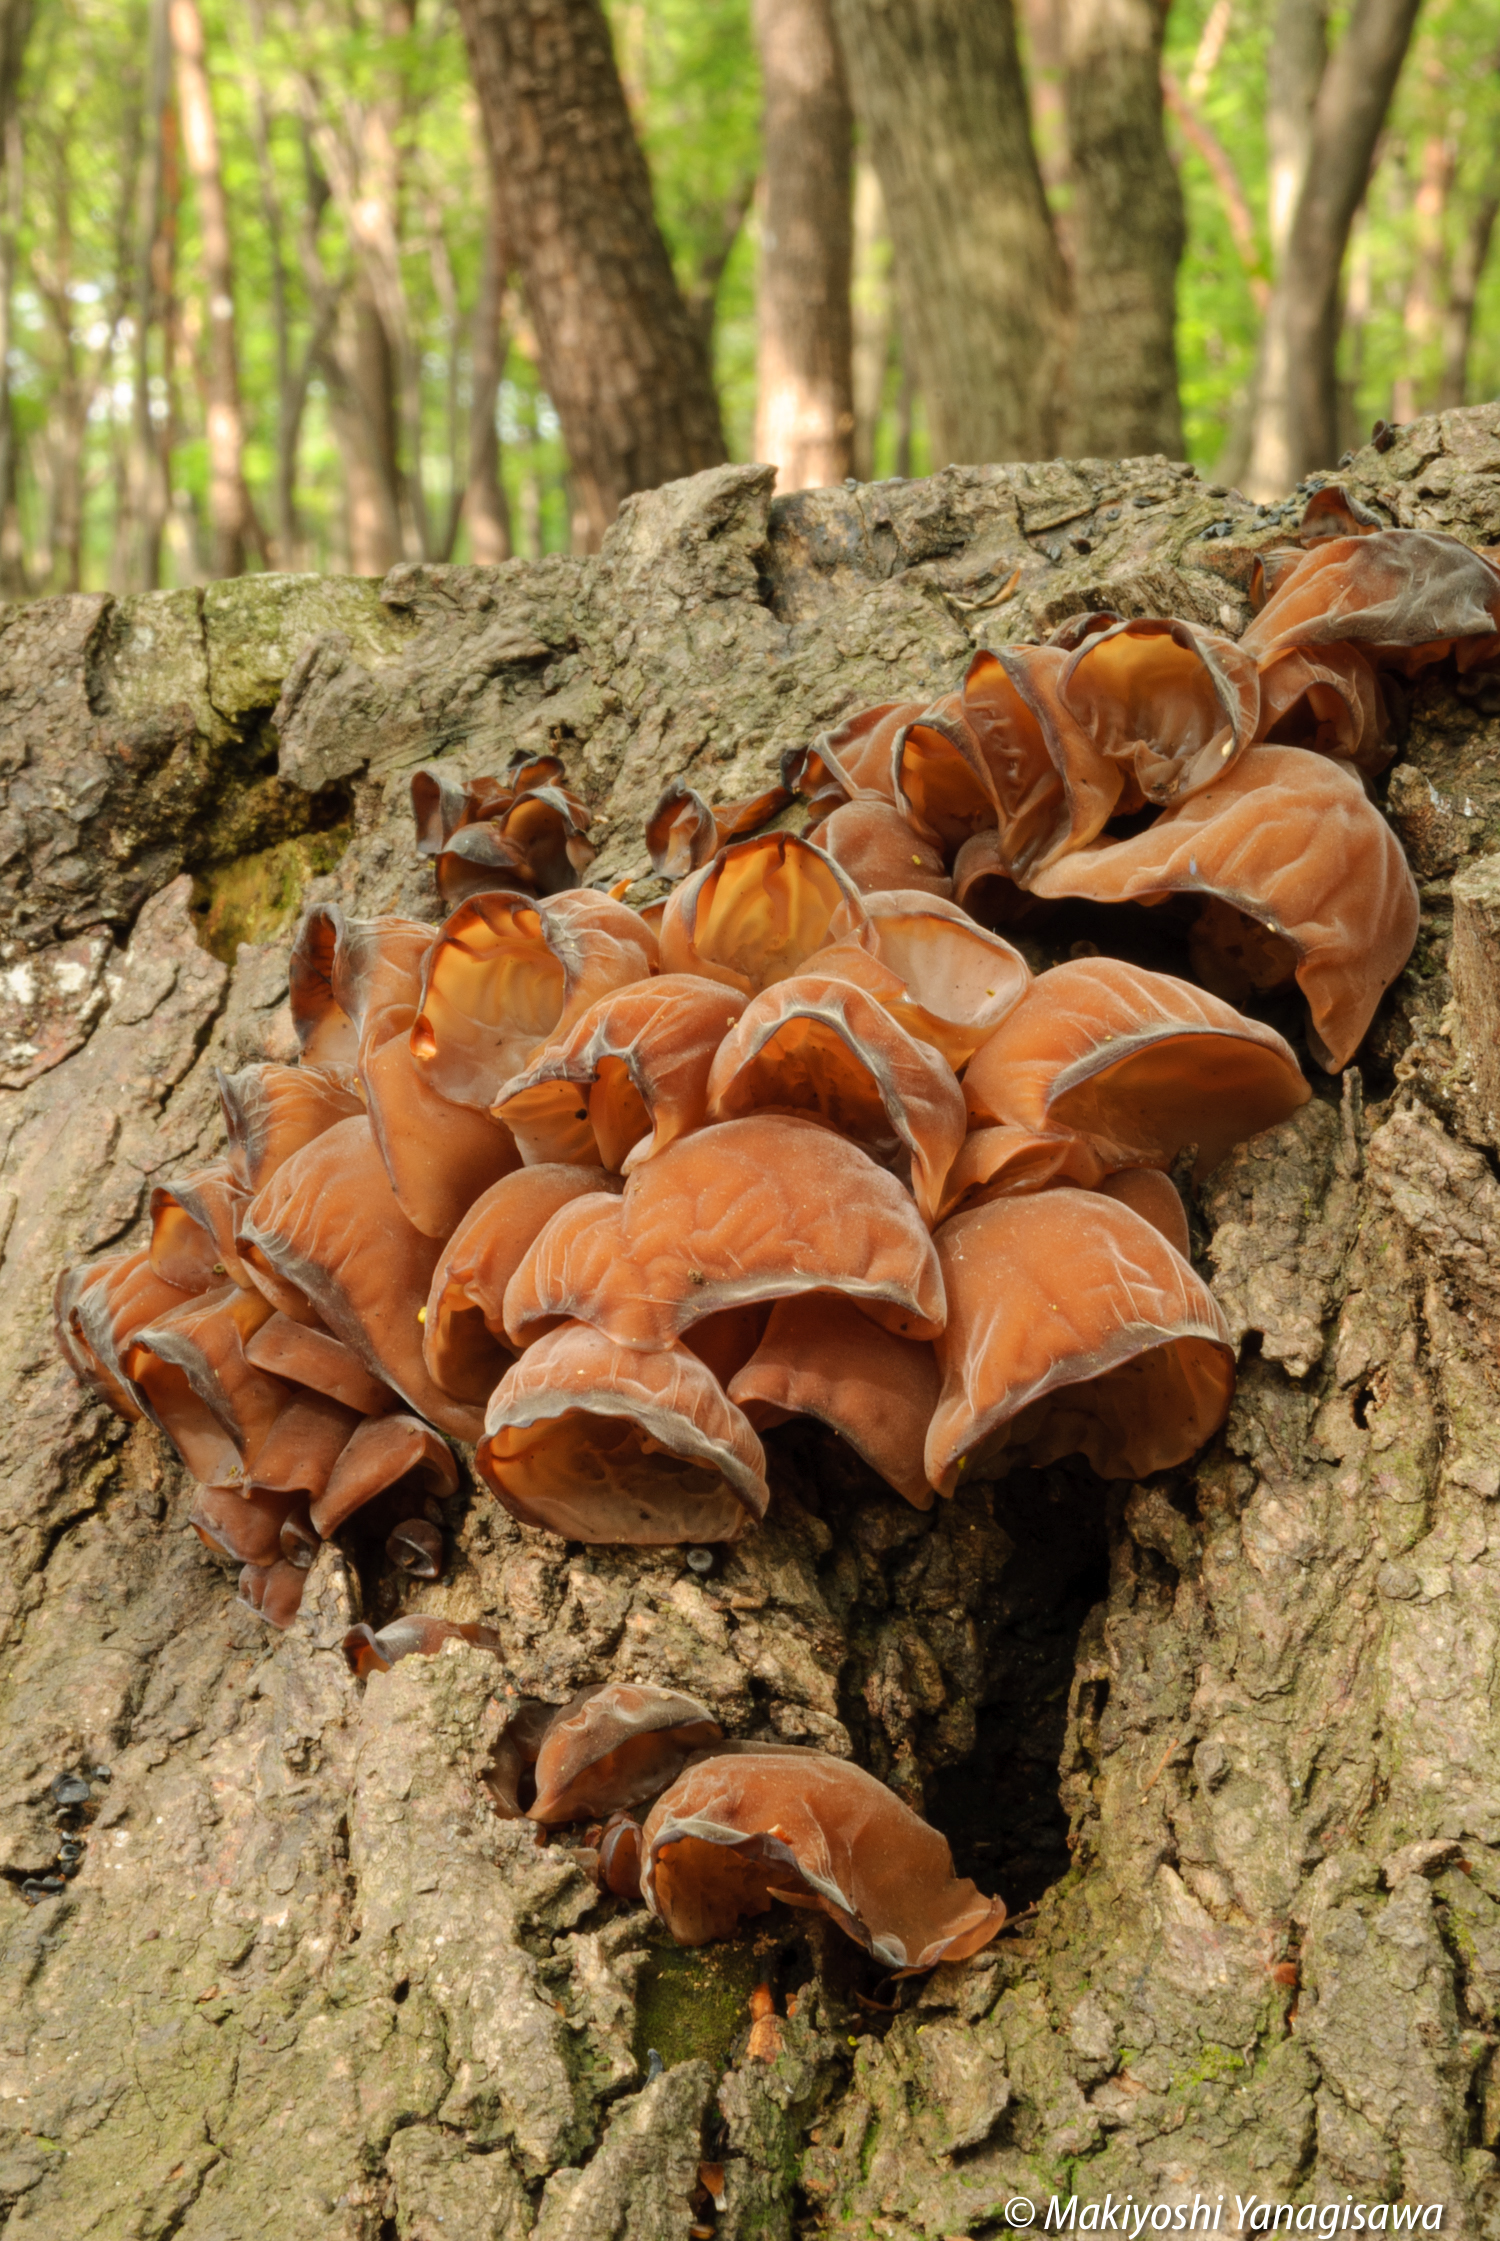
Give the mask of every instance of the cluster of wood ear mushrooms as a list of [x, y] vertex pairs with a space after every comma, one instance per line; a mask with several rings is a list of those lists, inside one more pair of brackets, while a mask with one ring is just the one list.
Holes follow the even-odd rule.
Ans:
[[[649, 820], [646, 844], [666, 895], [645, 907], [578, 883], [593, 858], [588, 812], [553, 756], [519, 762], [503, 780], [416, 773], [416, 832], [450, 913], [441, 925], [312, 909], [298, 931], [288, 977], [301, 1060], [221, 1075], [225, 1156], [152, 1191], [148, 1241], [64, 1271], [56, 1292], [58, 1341], [71, 1368], [121, 1414], [163, 1430], [197, 1484], [188, 1522], [240, 1570], [240, 1594], [273, 1626], [290, 1624], [319, 1543], [337, 1534], [421, 1580], [442, 1573], [444, 1504], [460, 1483], [450, 1440], [473, 1444], [475, 1474], [518, 1521], [583, 1543], [720, 1544], [752, 1531], [770, 1500], [762, 1433], [796, 1415], [821, 1421], [918, 1508], [972, 1477], [1082, 1454], [1102, 1477], [1137, 1477], [1184, 1463], [1225, 1421], [1235, 1376], [1228, 1326], [1192, 1262], [1174, 1170], [1207, 1174], [1233, 1145], [1290, 1116], [1311, 1094], [1291, 1042], [1234, 1007], [1282, 987], [1304, 999], [1306, 1048], [1325, 1071], [1346, 1065], [1415, 941], [1418, 895], [1368, 785], [1390, 758], [1384, 674], [1500, 657], [1500, 569], [1452, 538], [1381, 528], [1335, 490], [1315, 498], [1294, 548], [1262, 558], [1259, 614], [1238, 642], [1186, 621], [1077, 616], [1045, 643], [978, 654], [956, 693], [865, 710], [786, 759], [782, 786], [724, 809], [675, 784]], [[630, 1762], [620, 1689], [557, 1715], [536, 1753], [534, 1819], [600, 1819], [604, 1879], [640, 1891], [680, 1937], [710, 1936], [772, 1893], [824, 1908], [891, 1966], [921, 1966], [992, 1936], [1001, 1915], [920, 1848], [946, 1845], [867, 1775], [818, 1753], [695, 1742], [634, 1836], [609, 1818], [640, 1802], [596, 1769]], [[1065, 898], [1189, 906], [1189, 980], [1088, 953], [1036, 974], [1009, 938]], [[348, 1644], [357, 1672], [480, 1630], [413, 1613]], [[632, 1737], [677, 1735], [658, 1691], [635, 1691]], [[969, 1894], [913, 1928], [904, 1883]]]

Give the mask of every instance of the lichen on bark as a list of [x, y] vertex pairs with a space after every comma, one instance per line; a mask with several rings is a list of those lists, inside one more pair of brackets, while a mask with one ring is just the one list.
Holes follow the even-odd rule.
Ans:
[[[513, 1684], [553, 1698], [610, 1676], [690, 1686], [736, 1734], [765, 1733], [857, 1757], [939, 1821], [966, 1870], [1031, 1914], [994, 1950], [891, 1996], [846, 1940], [779, 1913], [726, 1947], [688, 1956], [484, 1804], [496, 1666], [463, 1646], [356, 1687], [336, 1646], [354, 1615], [390, 1616], [394, 1586], [325, 1551], [293, 1631], [269, 1638], [183, 1525], [185, 1485], [152, 1433], [122, 1427], [78, 1391], [51, 1351], [45, 1310], [56, 1265], [134, 1233], [151, 1186], [216, 1145], [213, 1069], [293, 1052], [284, 994], [290, 897], [435, 916], [431, 874], [411, 852], [405, 778], [419, 760], [493, 770], [517, 747], [554, 746], [598, 813], [600, 877], [642, 870], [641, 817], [669, 775], [723, 798], [763, 784], [781, 750], [860, 704], [951, 687], [975, 646], [1028, 638], [1100, 605], [1243, 628], [1252, 555], [1277, 524], [1160, 459], [979, 469], [771, 502], [769, 470], [727, 467], [629, 502], [598, 559], [397, 570], [381, 585], [270, 578], [137, 600], [53, 600], [0, 615], [0, 1025], [3, 1450], [0, 1502], [0, 2227], [26, 2241], [487, 2236], [646, 2241], [684, 2231], [699, 2156], [724, 2163], [726, 2236], [995, 2232], [1013, 2195], [1405, 2197], [1445, 2204], [1445, 2231], [1500, 2230], [1500, 1714], [1495, 1115], [1480, 1011], [1449, 979], [1453, 876], [1500, 850], [1500, 717], [1435, 673], [1413, 686], [1388, 804], [1423, 882], [1423, 936], [1350, 1078], [1226, 1161], [1196, 1195], [1194, 1240], [1242, 1346], [1229, 1430], [1193, 1467], [1125, 1488], [1065, 1467], [1013, 1476], [917, 1514], [806, 1428], [777, 1434], [769, 1524], [698, 1579], [675, 1550], [571, 1550], [465, 1493], [451, 1506], [452, 1565], [423, 1606], [496, 1627]], [[1348, 471], [1354, 493], [1401, 523], [1500, 540], [1500, 409], [1416, 423]], [[78, 1877], [32, 1908], [19, 1893], [55, 1856], [52, 1775], [99, 1762]], [[749, 2057], [746, 1994], [761, 1975], [796, 2002], [773, 2061]]]

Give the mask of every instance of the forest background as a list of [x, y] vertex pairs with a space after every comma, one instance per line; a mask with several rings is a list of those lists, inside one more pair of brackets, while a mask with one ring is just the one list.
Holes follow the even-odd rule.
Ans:
[[[613, 470], [580, 472], [579, 427], [595, 430], [621, 401], [562, 392], [614, 352], [542, 303], [546, 256], [525, 238], [537, 160], [588, 184], [596, 141], [571, 135], [568, 87], [537, 87], [548, 50], [532, 51], [526, 101], [511, 103], [516, 20], [587, 37], [591, 0], [8, 0], [0, 0], [0, 590], [7, 596], [183, 584], [252, 567], [379, 572], [400, 558], [492, 559], [593, 546], [623, 490], [719, 457], [777, 457], [783, 483], [924, 473], [950, 457], [1167, 449], [1266, 500], [1384, 420], [1493, 396], [1500, 385], [1500, 277], [1488, 260], [1500, 195], [1500, 0], [1365, 0], [1328, 14], [1318, 0], [1130, 0], [1029, 0], [1013, 23], [1008, 0], [607, 0], [615, 63], [673, 276], [684, 351], [705, 353], [713, 390], [681, 457], [617, 441]], [[1266, 450], [1264, 412], [1281, 307], [1307, 308], [1308, 151], [1327, 112], [1348, 215], [1314, 251], [1333, 264], [1328, 352], [1335, 434]], [[1166, 318], [1139, 346], [1150, 376], [1130, 415], [1087, 407], [1130, 344], [1117, 276], [1088, 284], [1101, 226], [1159, 268], [1142, 285]], [[773, 355], [778, 315], [834, 396], [821, 449], [776, 416]], [[1026, 381], [1050, 394], [1059, 362], [1084, 398], [1070, 418], [1016, 405]], [[1089, 116], [1089, 88], [1115, 87], [1136, 111]], [[776, 195], [803, 194], [802, 265]], [[910, 208], [929, 184], [930, 257]], [[1013, 290], [1005, 303], [980, 301], [998, 274]], [[844, 87], [834, 20], [856, 65]]]

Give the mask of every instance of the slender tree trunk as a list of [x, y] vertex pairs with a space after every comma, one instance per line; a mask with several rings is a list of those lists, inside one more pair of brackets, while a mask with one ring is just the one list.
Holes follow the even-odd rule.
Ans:
[[479, 96], [505, 185], [513, 247], [537, 335], [542, 375], [562, 424], [590, 545], [597, 544], [624, 497], [719, 462], [726, 451], [704, 342], [682, 299], [654, 213], [647, 165], [634, 135], [600, 0], [458, 0]]
[[[117, 532], [114, 574], [118, 589], [154, 589], [160, 581], [162, 537], [169, 502], [163, 435], [152, 412], [151, 337], [160, 326], [164, 298], [161, 279], [167, 256], [164, 227], [171, 222], [167, 194], [170, 137], [176, 127], [171, 98], [171, 54], [167, 0], [150, 0], [144, 145], [138, 186], [136, 248], [132, 311], [133, 337], [133, 411], [128, 476], [128, 517]], [[170, 387], [171, 368], [164, 369]]]
[[762, 75], [763, 208], [757, 299], [757, 403], [754, 456], [775, 464], [783, 492], [842, 482], [852, 465], [854, 424], [850, 290], [852, 267], [852, 117], [830, 0], [754, 0], [754, 21]]
[[1273, 256], [1278, 262], [1285, 253], [1311, 150], [1315, 104], [1327, 61], [1327, 0], [1281, 0], [1274, 17], [1267, 64], [1268, 221]]
[[[306, 372], [299, 378], [293, 367], [285, 250], [286, 223], [275, 175], [270, 138], [270, 104], [257, 59], [250, 71], [252, 97], [250, 110], [262, 214], [271, 264], [271, 303], [276, 357], [277, 455], [274, 502], [276, 567], [287, 571], [297, 568], [300, 541], [296, 509], [297, 447], [306, 396]], [[264, 25], [259, 0], [252, 0], [250, 22], [257, 49], [264, 39]]]
[[208, 323], [206, 402], [213, 575], [228, 578], [243, 572], [249, 506], [243, 471], [243, 420], [240, 400], [229, 210], [223, 179], [202, 22], [197, 0], [171, 0], [169, 15], [185, 154], [194, 182]]
[[1075, 333], [1068, 447], [1073, 453], [1113, 458], [1157, 451], [1180, 457], [1182, 440], [1175, 339], [1176, 275], [1187, 233], [1181, 187], [1166, 143], [1160, 75], [1165, 12], [1154, 0], [1064, 0], [1062, 11], [1065, 110], [1073, 196], [1071, 229]]
[[[1344, 37], [1322, 71], [1313, 108], [1306, 162], [1278, 265], [1266, 321], [1247, 489], [1260, 499], [1282, 495], [1308, 472], [1332, 465], [1338, 454], [1336, 359], [1340, 319], [1340, 279], [1350, 228], [1364, 194], [1377, 141], [1411, 37], [1419, 0], [1356, 0]], [[1289, 18], [1294, 0], [1284, 0], [1277, 24]]]
[[890, 239], [878, 175], [868, 156], [861, 153], [855, 164], [853, 274], [851, 293], [852, 335], [852, 382], [855, 423], [852, 472], [861, 480], [869, 480], [874, 472], [876, 439], [883, 408], [893, 329], [893, 308], [890, 263]]
[[505, 354], [501, 317], [509, 254], [508, 238], [498, 179], [492, 181], [479, 290], [473, 318], [471, 353], [471, 391], [468, 470], [463, 506], [472, 558], [479, 563], [497, 563], [512, 556], [509, 505], [501, 478], [497, 411]]
[[1402, 373], [1393, 386], [1393, 420], [1404, 421], [1414, 417], [1431, 391], [1429, 359], [1439, 331], [1447, 268], [1447, 214], [1456, 166], [1456, 148], [1445, 135], [1431, 134], [1423, 141], [1419, 179], [1412, 209], [1412, 266], [1402, 315], [1406, 344]]
[[1473, 335], [1477, 294], [1488, 258], [1500, 209], [1500, 150], [1492, 150], [1485, 178], [1468, 224], [1455, 251], [1442, 320], [1442, 345], [1443, 363], [1438, 400], [1439, 410], [1463, 405], [1467, 400], [1469, 361]]
[[1045, 200], [1033, 144], [1011, 0], [834, 0], [857, 115], [880, 177], [892, 232], [903, 344], [924, 397], [934, 468], [952, 460], [985, 461], [1051, 456], [1057, 448], [1065, 354], [1066, 276]]
[[25, 570], [16, 501], [17, 459], [9, 368], [22, 157], [19, 87], [32, 18], [32, 0], [0, 0], [0, 597], [13, 598], [25, 595]]

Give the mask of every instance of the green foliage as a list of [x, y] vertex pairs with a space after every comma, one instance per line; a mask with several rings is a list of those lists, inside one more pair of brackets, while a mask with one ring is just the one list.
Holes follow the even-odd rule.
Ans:
[[[466, 558], [466, 530], [452, 521], [467, 471], [472, 335], [487, 225], [487, 178], [464, 48], [450, 0], [201, 0], [232, 226], [248, 485], [275, 566], [347, 569], [346, 476], [318, 302], [326, 291], [346, 323], [370, 253], [356, 238], [370, 191], [390, 214], [385, 284], [398, 297], [419, 393], [418, 428], [403, 422], [398, 441], [406, 481], [420, 480], [430, 553]], [[142, 164], [152, 134], [147, 101], [149, 0], [38, 0], [23, 106], [25, 164], [12, 368], [21, 456], [19, 495], [30, 582], [36, 591], [126, 583], [121, 510], [133, 475], [136, 311]], [[1486, 203], [1500, 197], [1500, 0], [1427, 0], [1351, 248], [1342, 361], [1348, 442], [1378, 417], [1404, 417], [1442, 401], [1451, 302]], [[753, 432], [759, 86], [748, 0], [605, 0], [679, 283], [709, 329], [732, 456], [747, 457]], [[1273, 0], [1172, 0], [1165, 61], [1199, 122], [1193, 134], [1171, 120], [1190, 219], [1180, 286], [1179, 359], [1189, 455], [1210, 471], [1225, 452], [1256, 360], [1258, 296], [1269, 276], [1265, 79]], [[206, 320], [192, 186], [184, 174], [176, 194], [170, 350], [159, 323], [150, 330], [149, 393], [158, 437], [169, 434], [173, 498], [162, 550], [165, 582], [201, 581], [208, 544], [203, 378]], [[523, 306], [513, 288], [503, 311], [509, 349], [499, 408], [503, 475], [518, 551], [566, 549], [571, 532], [566, 464]], [[877, 475], [927, 466], [919, 397], [903, 453], [900, 351], [893, 346], [873, 456]], [[1478, 288], [1467, 397], [1484, 397], [1500, 386], [1500, 277], [1491, 261]], [[305, 375], [292, 538], [283, 536], [276, 495], [278, 446]], [[1235, 179], [1253, 238], [1237, 241], [1223, 184]]]

